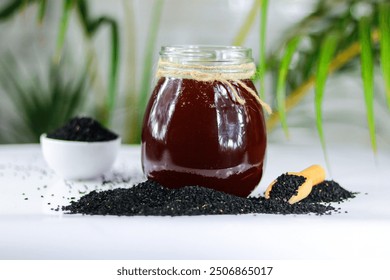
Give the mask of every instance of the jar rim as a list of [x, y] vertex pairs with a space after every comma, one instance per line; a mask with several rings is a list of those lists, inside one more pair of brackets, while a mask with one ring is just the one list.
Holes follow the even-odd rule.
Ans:
[[160, 52], [160, 60], [183, 64], [195, 64], [218, 65], [234, 65], [253, 62], [252, 54], [252, 50], [249, 48], [238, 46], [210, 45], [168, 45], [166, 46], [162, 46]]

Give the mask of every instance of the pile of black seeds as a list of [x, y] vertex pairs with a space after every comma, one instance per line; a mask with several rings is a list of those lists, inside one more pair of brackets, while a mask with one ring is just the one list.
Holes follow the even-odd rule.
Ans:
[[181, 216], [231, 214], [263, 213], [268, 214], [306, 214], [313, 213], [318, 215], [329, 214], [340, 211], [332, 206], [315, 202], [305, 202], [305, 200], [292, 205], [282, 200], [274, 199], [267, 200], [263, 197], [254, 198], [256, 197], [243, 198], [199, 186], [189, 186], [178, 189], [172, 189], [166, 188], [153, 181], [149, 180], [136, 185], [131, 188], [121, 188], [103, 191], [93, 191], [83, 196], [77, 201], [71, 201], [69, 205], [60, 207], [55, 210], [62, 210], [69, 214], [106, 215], [131, 216]]
[[62, 127], [54, 131], [47, 134], [47, 137], [55, 139], [72, 141], [93, 142], [97, 142], [108, 141], [113, 140], [118, 138], [118, 135], [114, 133], [103, 127], [100, 123], [93, 119], [88, 117], [76, 117], [72, 119]]
[[337, 182], [333, 181], [325, 181], [315, 186], [314, 186], [311, 192], [307, 198], [305, 198], [305, 202], [311, 203], [326, 202], [341, 202], [345, 200], [350, 199], [355, 197], [357, 193], [352, 192], [348, 191], [340, 186]]
[[293, 196], [297, 194], [298, 190], [298, 189], [306, 180], [306, 178], [302, 176], [292, 175], [286, 173], [281, 175], [276, 179], [276, 181], [274, 185], [273, 185], [269, 195], [272, 200], [275, 200], [287, 203], [289, 199]]

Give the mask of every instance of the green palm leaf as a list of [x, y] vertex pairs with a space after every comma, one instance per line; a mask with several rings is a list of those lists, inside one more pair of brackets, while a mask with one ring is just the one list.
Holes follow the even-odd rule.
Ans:
[[281, 60], [281, 64], [279, 69], [276, 93], [277, 108], [279, 113], [282, 126], [283, 130], [287, 137], [289, 136], [286, 115], [286, 106], [285, 102], [286, 94], [286, 79], [291, 61], [294, 54], [298, 46], [301, 37], [294, 37], [286, 45], [284, 54]]
[[377, 151], [376, 136], [375, 129], [374, 106], [374, 71], [373, 53], [371, 37], [371, 20], [368, 16], [363, 16], [359, 21], [359, 39], [361, 47], [361, 66], [363, 86], [365, 103], [366, 107], [367, 120], [371, 142], [372, 148], [375, 153]]
[[263, 0], [261, 4], [261, 9], [260, 28], [259, 59], [258, 71], [260, 86], [259, 92], [260, 96], [260, 98], [264, 100], [265, 98], [265, 83], [266, 61], [266, 34], [267, 20], [268, 0]]
[[60, 20], [59, 29], [57, 36], [56, 49], [55, 58], [55, 62], [58, 63], [61, 57], [61, 55], [63, 47], [65, 40], [66, 33], [67, 31], [70, 14], [73, 2], [72, 0], [64, 0], [63, 4], [63, 8], [62, 15]]
[[[145, 52], [144, 57], [142, 79], [141, 84], [141, 88], [139, 100], [139, 120], [142, 121], [144, 112], [148, 99], [150, 91], [150, 84], [152, 79], [153, 59], [153, 54], [155, 50], [155, 47], [158, 31], [164, 0], [157, 0], [153, 9], [151, 17], [150, 27], [147, 39]], [[138, 127], [138, 131], [135, 132], [137, 136], [137, 142], [139, 143], [141, 137], [140, 124]]]
[[380, 40], [381, 66], [383, 75], [385, 82], [385, 87], [387, 99], [387, 105], [390, 110], [390, 3], [382, 3], [379, 7], [379, 18]]
[[23, 0], [15, 0], [9, 2], [5, 5], [1, 7], [0, 12], [0, 21], [5, 20], [12, 16], [15, 13], [21, 9], [23, 5]]
[[242, 45], [245, 41], [255, 21], [259, 7], [261, 7], [261, 4], [262, 0], [255, 0], [252, 6], [248, 15], [247, 15], [245, 20], [234, 39], [232, 44], [238, 46]]
[[77, 7], [80, 17], [81, 22], [83, 26], [88, 37], [90, 38], [94, 36], [101, 26], [107, 25], [111, 31], [111, 42], [110, 63], [110, 67], [108, 79], [108, 92], [106, 100], [106, 106], [104, 114], [101, 119], [105, 125], [109, 125], [115, 106], [118, 79], [120, 48], [119, 28], [117, 22], [112, 18], [106, 16], [102, 16], [95, 18], [90, 17], [88, 1], [84, 0], [77, 0]]
[[339, 39], [339, 33], [330, 33], [323, 41], [321, 45], [320, 50], [316, 74], [315, 95], [315, 101], [316, 123], [318, 132], [320, 139], [321, 144], [323, 149], [326, 161], [328, 162], [327, 158], [326, 147], [323, 129], [322, 109], [323, 99], [326, 82], [328, 76], [330, 63], [336, 50]]
[[38, 22], [38, 23], [42, 24], [44, 19], [47, 6], [47, 0], [40, 0], [39, 3], [38, 18], [37, 16]]

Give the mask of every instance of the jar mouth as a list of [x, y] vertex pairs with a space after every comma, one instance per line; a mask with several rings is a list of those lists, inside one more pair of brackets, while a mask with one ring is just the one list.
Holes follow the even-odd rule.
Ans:
[[252, 53], [251, 49], [243, 47], [237, 46], [208, 45], [172, 45], [170, 46], [162, 46], [160, 53], [160, 59], [163, 61], [182, 64], [195, 65], [208, 65], [212, 66], [227, 65], [236, 65], [253, 62]]

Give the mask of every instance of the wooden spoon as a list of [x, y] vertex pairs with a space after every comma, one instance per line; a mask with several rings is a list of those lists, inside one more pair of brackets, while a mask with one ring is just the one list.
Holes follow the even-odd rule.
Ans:
[[[289, 172], [286, 174], [291, 175], [302, 176], [306, 178], [305, 182], [297, 189], [297, 194], [292, 196], [288, 201], [291, 204], [298, 202], [305, 198], [309, 195], [311, 191], [313, 186], [319, 184], [325, 180], [325, 170], [319, 165], [313, 165], [305, 169], [300, 172]], [[270, 198], [270, 192], [272, 188], [277, 181], [277, 178], [269, 185], [265, 193], [265, 198], [268, 199]]]

